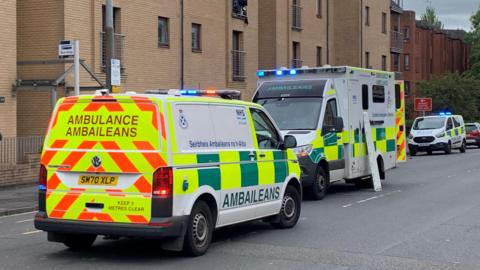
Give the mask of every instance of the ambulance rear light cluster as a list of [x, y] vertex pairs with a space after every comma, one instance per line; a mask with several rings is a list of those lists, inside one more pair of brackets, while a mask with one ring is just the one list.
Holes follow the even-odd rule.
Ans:
[[274, 76], [293, 76], [303, 74], [314, 74], [337, 73], [346, 73], [347, 69], [344, 67], [339, 67], [341, 68], [335, 67], [325, 67], [323, 68], [311, 68], [291, 69], [269, 70], [261, 70], [257, 72], [257, 76], [260, 78]]
[[153, 183], [152, 194], [155, 196], [159, 196], [164, 198], [167, 197], [171, 196], [173, 193], [173, 172], [172, 168], [168, 167], [162, 167], [157, 170], [153, 175]]
[[44, 165], [40, 165], [39, 178], [39, 189], [42, 190], [46, 190], [47, 188], [47, 170], [45, 166]]

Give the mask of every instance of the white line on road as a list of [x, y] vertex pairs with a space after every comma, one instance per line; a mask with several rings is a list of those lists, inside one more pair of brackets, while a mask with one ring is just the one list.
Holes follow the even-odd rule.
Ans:
[[35, 219], [25, 219], [27, 220], [22, 220], [14, 222], [17, 224], [21, 223], [30, 222], [34, 220]]
[[372, 200], [379, 198], [378, 197], [378, 196], [375, 196], [362, 200], [356, 202], [359, 204]]
[[346, 204], [348, 205], [344, 205], [341, 207], [346, 208], [352, 206], [352, 204]]
[[13, 217], [20, 216], [24, 215], [37, 213], [37, 211], [31, 211], [33, 212], [29, 212], [17, 214], [5, 216], [1, 216], [0, 219], [3, 219]]
[[[384, 194], [380, 194], [376, 196], [370, 197], [366, 199], [362, 200], [356, 201], [357, 204], [361, 204], [372, 200], [378, 199], [392, 195], [396, 193], [398, 193], [403, 192], [400, 190], [396, 190]], [[353, 203], [350, 203], [342, 206], [343, 208], [347, 208], [353, 206]]]
[[22, 235], [28, 235], [38, 233], [43, 231], [37, 230], [37, 231], [33, 231], [22, 233]]

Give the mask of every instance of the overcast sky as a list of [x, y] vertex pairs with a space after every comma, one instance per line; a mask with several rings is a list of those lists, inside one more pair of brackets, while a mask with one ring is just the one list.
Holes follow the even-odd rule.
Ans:
[[457, 29], [459, 28], [468, 31], [471, 29], [471, 25], [469, 19], [475, 10], [477, 10], [480, 6], [480, 0], [404, 0], [404, 10], [415, 10], [418, 18], [419, 18], [426, 8], [429, 2], [431, 3], [434, 8], [435, 8], [440, 19], [443, 22], [446, 29]]

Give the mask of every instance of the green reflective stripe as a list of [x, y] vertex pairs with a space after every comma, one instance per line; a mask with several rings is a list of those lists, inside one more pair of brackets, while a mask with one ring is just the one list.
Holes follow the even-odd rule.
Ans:
[[324, 146], [330, 146], [337, 145], [337, 134], [335, 133], [330, 133], [323, 137], [324, 142]]
[[215, 190], [220, 190], [221, 188], [221, 176], [220, 169], [218, 168], [200, 168], [199, 170], [198, 168], [199, 187], [204, 186], [209, 186], [213, 188]]
[[395, 152], [396, 150], [396, 144], [395, 140], [388, 140], [387, 143], [387, 152]]
[[384, 128], [377, 128], [376, 131], [376, 139], [377, 141], [381, 141], [386, 139], [386, 129]]
[[287, 157], [286, 152], [282, 151], [273, 151], [274, 161], [274, 173], [275, 183], [283, 183], [288, 174], [287, 159]]
[[[244, 151], [240, 152], [240, 161], [245, 162], [252, 162], [250, 163], [243, 163], [239, 166], [241, 167], [241, 171], [242, 187], [247, 187], [254, 186], [258, 185], [259, 180], [258, 173], [258, 166], [256, 157], [257, 155], [255, 151], [249, 152], [251, 151]], [[252, 152], [253, 156], [251, 157], [250, 155]]]
[[343, 145], [339, 145], [338, 148], [338, 158], [339, 160], [344, 159], [344, 147]]
[[219, 154], [197, 154], [197, 163], [201, 164], [210, 163], [219, 163], [220, 161], [220, 159]]

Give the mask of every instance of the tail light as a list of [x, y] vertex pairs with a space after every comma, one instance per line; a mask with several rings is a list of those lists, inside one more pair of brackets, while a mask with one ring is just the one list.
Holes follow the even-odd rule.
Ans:
[[44, 165], [40, 165], [39, 178], [39, 189], [42, 190], [46, 190], [47, 188], [47, 170], [45, 166]]
[[168, 167], [163, 167], [165, 168], [160, 168], [156, 171], [155, 172], [153, 176], [153, 186], [152, 193], [154, 196], [167, 197], [171, 196], [173, 193], [173, 175], [172, 168]]

